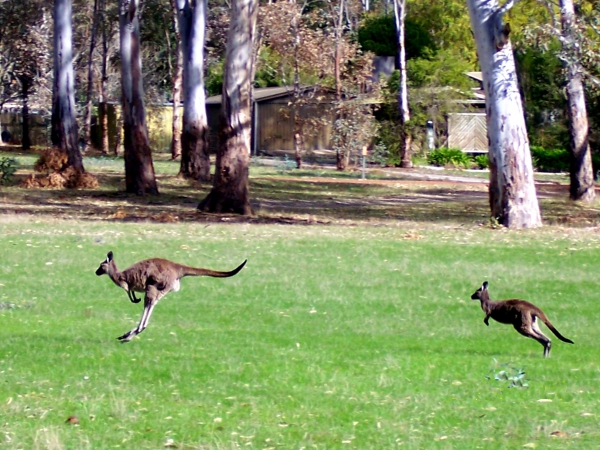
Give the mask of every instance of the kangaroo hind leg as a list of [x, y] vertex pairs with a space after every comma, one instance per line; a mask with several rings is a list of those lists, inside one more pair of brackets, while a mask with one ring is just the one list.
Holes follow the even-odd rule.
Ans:
[[117, 339], [124, 343], [130, 341], [134, 337], [140, 333], [147, 327], [149, 320], [154, 308], [158, 302], [168, 291], [160, 291], [153, 285], [147, 286], [144, 301], [144, 309], [139, 324], [134, 328]]
[[542, 332], [539, 327], [536, 316], [532, 316], [525, 320], [519, 325], [515, 324], [515, 328], [518, 332], [524, 336], [534, 339], [540, 343], [544, 348], [544, 357], [548, 357], [550, 353], [551, 347], [551, 340], [546, 336]]

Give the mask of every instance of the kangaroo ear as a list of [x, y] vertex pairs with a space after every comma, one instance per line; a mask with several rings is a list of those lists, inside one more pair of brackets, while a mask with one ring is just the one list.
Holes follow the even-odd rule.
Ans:
[[488, 282], [486, 281], [484, 281], [482, 285], [482, 289], [485, 290], [487, 290], [488, 286]]
[[111, 251], [109, 251], [107, 255], [106, 263], [107, 262], [111, 262], [113, 259], [113, 252]]

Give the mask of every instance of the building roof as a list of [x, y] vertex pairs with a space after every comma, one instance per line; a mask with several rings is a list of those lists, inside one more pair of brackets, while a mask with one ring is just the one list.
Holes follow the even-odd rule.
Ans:
[[[253, 101], [258, 102], [265, 101], [277, 98], [287, 97], [292, 95], [293, 91], [293, 86], [279, 86], [277, 87], [254, 88], [253, 93]], [[207, 98], [205, 102], [207, 104], [221, 104], [221, 95], [216, 95]], [[301, 89], [305, 91], [317, 88], [315, 86], [302, 86]]]
[[466, 75], [475, 80], [480, 82], [481, 84], [483, 81], [483, 76], [481, 71], [477, 71], [475, 72], [466, 72]]

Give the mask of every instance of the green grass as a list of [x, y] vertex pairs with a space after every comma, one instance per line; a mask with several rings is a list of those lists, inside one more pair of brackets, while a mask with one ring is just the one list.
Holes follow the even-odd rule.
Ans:
[[[2, 262], [0, 266], [0, 447], [14, 449], [53, 448], [162, 448], [166, 444], [182, 448], [441, 448], [588, 448], [596, 446], [600, 435], [597, 426], [600, 362], [596, 273], [600, 273], [600, 238], [594, 231], [550, 229], [517, 233], [478, 228], [303, 226], [185, 223], [175, 224], [16, 220], [5, 215], [0, 225]], [[127, 345], [115, 339], [137, 323], [142, 310], [106, 277], [95, 277], [94, 271], [110, 249], [121, 269], [145, 257], [163, 257], [194, 265], [228, 271], [248, 257], [248, 266], [231, 279], [185, 278], [180, 292], [169, 294], [157, 307], [147, 330]], [[575, 341], [574, 347], [554, 338], [551, 358], [543, 359], [541, 345], [500, 324], [483, 325], [483, 313], [469, 295], [487, 279], [493, 299], [519, 297], [534, 301], [544, 309], [561, 333]], [[527, 388], [508, 388], [509, 383], [493, 379], [504, 364], [526, 371]], [[71, 414], [81, 419], [78, 427], [64, 423]], [[550, 436], [558, 430], [567, 437]]]
[[[460, 448], [588, 448], [597, 446], [598, 384], [600, 377], [597, 276], [600, 266], [598, 208], [569, 203], [567, 186], [550, 183], [537, 185], [546, 228], [519, 232], [489, 228], [486, 185], [416, 181], [400, 171], [369, 171], [369, 182], [359, 182], [360, 172], [339, 173], [314, 166], [300, 171], [258, 164], [251, 166], [251, 200], [256, 213], [252, 218], [198, 214], [194, 208], [210, 187], [175, 178], [179, 164], [162, 157], [154, 160], [161, 196], [140, 198], [123, 192], [123, 161], [119, 158], [84, 158], [85, 165], [102, 183], [97, 190], [27, 190], [15, 184], [0, 189], [0, 449], [128, 449], [315, 448], [319, 449]], [[121, 269], [146, 257], [162, 257], [193, 265], [229, 271], [247, 257], [248, 265], [232, 279], [185, 278], [180, 292], [169, 294], [156, 308], [147, 330], [127, 345], [115, 340], [138, 323], [143, 306], [131, 304], [122, 290], [93, 272], [111, 249]], [[561, 342], [548, 331], [554, 343], [551, 359], [542, 359], [542, 346], [495, 322], [486, 328], [480, 306], [469, 297], [487, 279], [493, 299], [519, 297], [537, 303], [574, 346]], [[9, 152], [21, 162], [18, 180], [30, 174], [37, 155]], [[510, 387], [510, 380], [494, 380], [503, 369], [511, 375], [525, 370], [526, 388]], [[72, 415], [80, 418], [78, 427], [64, 423]]]

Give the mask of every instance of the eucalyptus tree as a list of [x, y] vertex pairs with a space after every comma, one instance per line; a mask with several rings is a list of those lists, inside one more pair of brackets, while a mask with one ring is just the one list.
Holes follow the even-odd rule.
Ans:
[[583, 68], [579, 57], [571, 57], [578, 54], [580, 46], [577, 41], [577, 33], [575, 11], [573, 0], [560, 0], [560, 14], [562, 34], [561, 41], [566, 62], [566, 93], [567, 97], [571, 154], [572, 160], [570, 175], [570, 199], [590, 203], [595, 199], [595, 193], [594, 174], [589, 143], [589, 128], [583, 80]]
[[29, 129], [29, 104], [32, 97], [41, 104], [52, 104], [46, 93], [53, 91], [45, 75], [50, 71], [52, 50], [51, 46], [52, 36], [51, 7], [44, 2], [39, 0], [24, 2], [10, 1], [0, 2], [0, 106], [7, 102], [20, 99], [22, 107], [22, 119], [21, 140], [23, 150], [30, 149], [31, 143]]
[[120, 0], [119, 20], [120, 32], [122, 107], [124, 141], [125, 179], [127, 192], [139, 195], [151, 194], [156, 195], [158, 192], [148, 135], [144, 99], [142, 65], [140, 47], [139, 0]]
[[198, 209], [211, 212], [231, 212], [241, 214], [250, 214], [248, 169], [250, 156], [251, 122], [251, 106], [253, 63], [253, 46], [256, 30], [256, 22], [258, 10], [258, 0], [232, 0], [230, 25], [228, 33], [225, 62], [219, 130], [219, 140], [213, 186], [207, 197], [200, 202]]
[[511, 0], [501, 8], [496, 0], [468, 0], [467, 2], [481, 68], [486, 99], [487, 131], [488, 135], [490, 172], [489, 197], [492, 217], [505, 226], [511, 228], [541, 227], [541, 217], [535, 189], [529, 144], [517, 78], [512, 48], [509, 37], [511, 27], [503, 21], [504, 15], [515, 3]]
[[170, 3], [173, 16], [173, 29], [176, 41], [175, 46], [175, 67], [171, 67], [173, 88], [172, 86], [173, 115], [172, 128], [171, 155], [173, 161], [181, 156], [181, 111], [181, 96], [183, 73], [183, 60], [181, 38], [178, 19], [178, 10], [176, 0], [170, 0]]
[[204, 50], [206, 30], [207, 0], [177, 0], [178, 21], [183, 58], [183, 88], [184, 102], [183, 127], [181, 141], [182, 153], [181, 157], [180, 174], [186, 178], [204, 181], [210, 181], [209, 132], [205, 101], [204, 70]]
[[79, 171], [84, 171], [83, 161], [78, 144], [78, 131], [76, 119], [76, 111], [74, 95], [75, 83], [73, 65], [72, 38], [72, 0], [54, 0], [54, 41], [53, 88], [51, 141], [53, 145], [65, 151], [68, 156], [67, 166], [72, 167]]
[[401, 147], [400, 155], [401, 159], [400, 163], [401, 167], [408, 168], [412, 167], [412, 156], [411, 152], [412, 136], [408, 130], [408, 126], [410, 119], [410, 113], [408, 101], [408, 88], [406, 66], [405, 26], [406, 10], [406, 0], [394, 0], [394, 12], [396, 24], [396, 28], [398, 48], [398, 61], [400, 80], [399, 78], [398, 97], [398, 106], [402, 132]]

